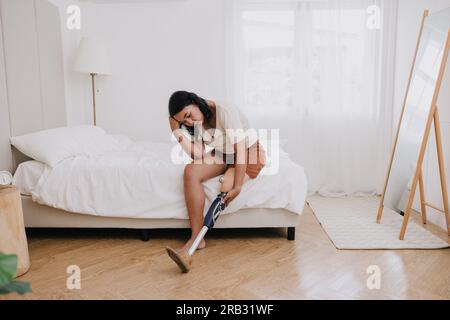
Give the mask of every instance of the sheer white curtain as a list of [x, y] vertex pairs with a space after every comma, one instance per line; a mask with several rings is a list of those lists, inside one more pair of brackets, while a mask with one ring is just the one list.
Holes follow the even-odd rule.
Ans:
[[283, 147], [295, 161], [305, 167], [310, 193], [318, 192], [323, 195], [336, 196], [355, 194], [374, 194], [382, 191], [392, 138], [392, 104], [397, 0], [303, 0], [287, 1], [265, 0], [225, 0], [226, 24], [226, 99], [241, 108], [257, 128], [279, 128]]

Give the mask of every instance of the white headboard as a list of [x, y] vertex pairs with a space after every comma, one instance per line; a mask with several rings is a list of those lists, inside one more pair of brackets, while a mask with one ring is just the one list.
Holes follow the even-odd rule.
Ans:
[[6, 170], [11, 171], [12, 169], [12, 159], [11, 150], [9, 142], [9, 138], [11, 133], [10, 128], [9, 110], [8, 106], [6, 82], [5, 63], [3, 45], [3, 36], [1, 16], [0, 17], [0, 171]]
[[19, 1], [15, 0], [0, 0], [2, 44], [0, 56], [0, 66], [4, 63], [4, 74], [0, 74], [0, 170], [14, 171], [19, 159], [8, 144], [10, 136], [20, 135], [45, 129], [63, 126], [67, 124], [66, 118], [64, 76], [63, 51], [61, 35], [61, 23], [59, 9], [46, 0]]

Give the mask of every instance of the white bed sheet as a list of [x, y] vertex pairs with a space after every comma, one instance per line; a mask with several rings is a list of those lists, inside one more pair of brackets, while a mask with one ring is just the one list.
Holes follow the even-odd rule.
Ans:
[[[112, 151], [99, 156], [88, 157], [80, 156], [64, 160], [53, 168], [33, 161], [21, 164], [15, 176], [16, 183], [26, 192], [31, 193], [33, 201], [46, 205], [72, 212], [101, 216], [131, 218], [169, 218], [188, 219], [183, 192], [183, 178], [184, 164], [175, 164], [170, 160], [173, 144], [125, 141], [123, 151]], [[283, 208], [300, 215], [304, 207], [307, 190], [307, 183], [303, 168], [291, 161], [286, 153], [280, 152], [280, 171], [274, 175], [261, 175], [256, 179], [247, 181], [244, 185], [241, 193], [225, 210], [223, 214], [232, 213], [244, 208]], [[206, 197], [205, 212], [218, 193], [220, 187], [219, 176], [204, 182]]]
[[31, 195], [45, 169], [45, 164], [41, 162], [34, 160], [29, 160], [31, 161], [26, 161], [20, 164], [17, 169], [13, 177], [12, 184], [18, 187], [23, 195]]

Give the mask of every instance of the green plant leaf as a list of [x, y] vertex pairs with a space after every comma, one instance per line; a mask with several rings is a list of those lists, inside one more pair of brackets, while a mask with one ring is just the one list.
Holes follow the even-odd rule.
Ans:
[[21, 295], [22, 295], [28, 292], [31, 292], [31, 287], [29, 282], [15, 281], [13, 281], [3, 286], [0, 286], [0, 294], [7, 294], [13, 292], [15, 292]]
[[0, 254], [0, 288], [8, 283], [15, 277], [17, 268], [17, 263], [18, 263], [16, 255], [8, 255], [1, 253]]

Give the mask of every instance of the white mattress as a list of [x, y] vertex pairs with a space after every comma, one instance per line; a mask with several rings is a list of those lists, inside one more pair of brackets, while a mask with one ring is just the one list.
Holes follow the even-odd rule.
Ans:
[[[28, 161], [21, 164], [14, 175], [14, 184], [21, 188], [23, 194], [31, 194], [33, 201], [38, 203], [72, 212], [101, 216], [127, 218], [188, 219], [183, 192], [183, 178], [184, 164], [173, 164], [170, 157], [174, 145], [148, 142], [129, 142], [121, 152], [113, 151], [100, 156], [90, 157], [80, 156], [64, 160], [53, 168], [36, 161]], [[307, 183], [303, 168], [291, 161], [286, 153], [280, 152], [280, 167], [276, 175], [261, 175], [256, 179], [247, 181], [244, 185], [241, 193], [225, 210], [223, 214], [232, 213], [244, 208], [282, 208], [298, 214], [302, 214], [307, 190]], [[219, 191], [220, 186], [219, 177], [205, 181], [204, 186], [206, 197], [205, 212]]]

